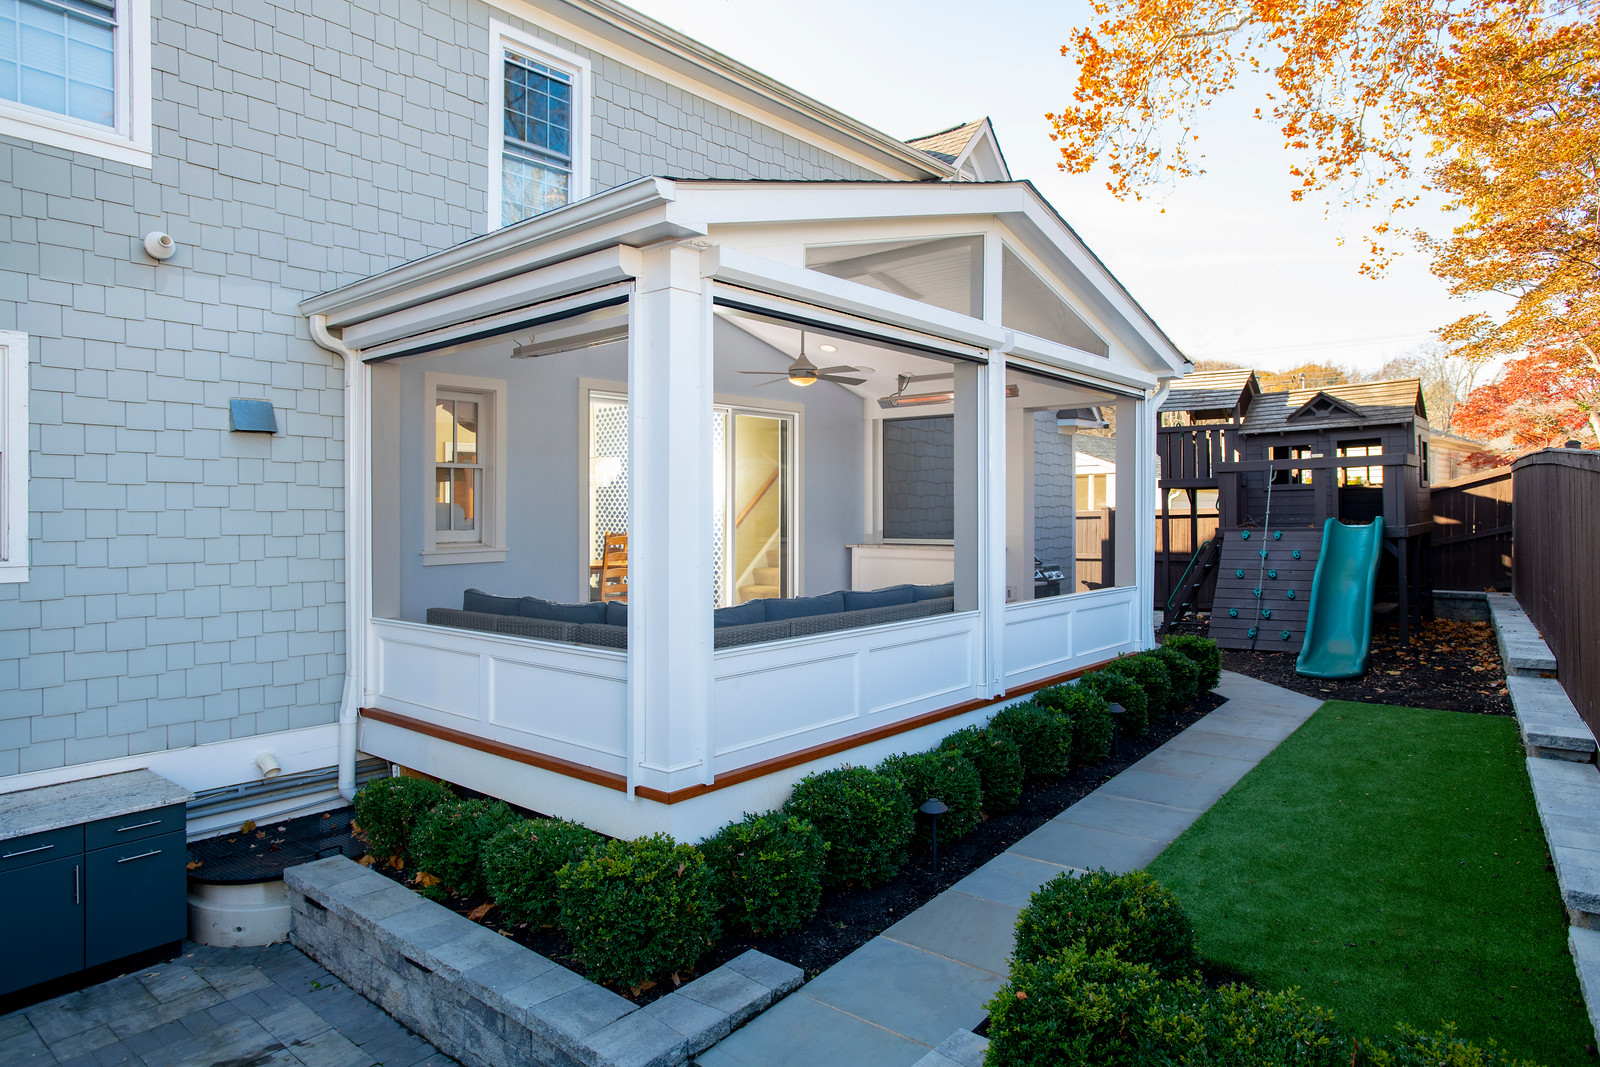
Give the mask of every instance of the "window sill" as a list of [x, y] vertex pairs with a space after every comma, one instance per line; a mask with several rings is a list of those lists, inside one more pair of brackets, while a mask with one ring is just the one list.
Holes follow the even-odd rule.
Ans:
[[22, 584], [28, 582], [28, 565], [24, 563], [12, 563], [0, 562], [0, 584]]
[[501, 547], [478, 545], [467, 545], [460, 547], [439, 547], [421, 550], [424, 566], [464, 564], [503, 563], [507, 557], [507, 548]]
[[150, 169], [154, 160], [151, 144], [140, 142], [116, 131], [6, 102], [0, 105], [0, 134], [24, 140], [78, 152], [131, 166]]

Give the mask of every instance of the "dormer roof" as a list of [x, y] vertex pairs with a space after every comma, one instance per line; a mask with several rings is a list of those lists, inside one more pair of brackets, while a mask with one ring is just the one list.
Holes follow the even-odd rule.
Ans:
[[982, 181], [1010, 181], [1011, 176], [989, 118], [987, 117], [933, 133], [910, 139], [905, 143], [953, 167], [956, 172], [953, 180]]
[[1325, 390], [1319, 390], [1298, 408], [1287, 415], [1285, 421], [1291, 423], [1298, 420], [1323, 419], [1336, 416], [1350, 418], [1366, 418], [1366, 413], [1359, 406], [1333, 395]]

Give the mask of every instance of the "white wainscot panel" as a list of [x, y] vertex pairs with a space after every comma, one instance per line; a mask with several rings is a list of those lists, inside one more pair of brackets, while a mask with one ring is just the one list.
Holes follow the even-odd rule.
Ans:
[[[867, 707], [870, 714], [885, 714], [917, 704], [917, 711], [928, 710], [929, 701], [939, 704], [958, 703], [965, 699], [977, 679], [975, 657], [976, 631], [967, 630], [872, 648], [868, 662]], [[937, 702], [939, 696], [951, 699]]]
[[407, 639], [407, 635], [380, 633], [378, 638], [380, 668], [378, 693], [386, 703], [399, 703], [474, 720], [482, 720], [483, 706], [480, 679], [480, 657], [475, 653]]
[[853, 651], [819, 658], [808, 657], [802, 662], [785, 662], [777, 655], [739, 664], [750, 669], [725, 672], [719, 667], [714, 685], [716, 750], [720, 754], [737, 752], [856, 718], [859, 713], [859, 654]]
[[535, 663], [521, 662], [497, 656], [491, 659], [490, 721], [496, 725], [545, 740], [558, 741], [619, 758], [625, 754], [626, 679]]
[[1082, 667], [1107, 658], [1106, 654], [1131, 650], [1136, 589], [1124, 588], [1091, 592], [1011, 604], [1006, 607], [1005, 652], [1005, 680], [1009, 688]]

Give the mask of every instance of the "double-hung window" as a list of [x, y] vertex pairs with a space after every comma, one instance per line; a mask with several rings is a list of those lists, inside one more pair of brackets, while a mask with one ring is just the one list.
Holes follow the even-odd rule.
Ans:
[[424, 564], [503, 561], [506, 529], [503, 479], [506, 466], [505, 415], [506, 381], [431, 372], [423, 375], [430, 456], [427, 468]]
[[149, 0], [0, 0], [0, 133], [77, 150], [136, 165], [150, 166], [149, 97]]
[[585, 195], [588, 65], [580, 58], [561, 53], [542, 43], [498, 24], [491, 59], [491, 81], [499, 90], [491, 99], [498, 113], [492, 114], [490, 220], [503, 227], [561, 206]]

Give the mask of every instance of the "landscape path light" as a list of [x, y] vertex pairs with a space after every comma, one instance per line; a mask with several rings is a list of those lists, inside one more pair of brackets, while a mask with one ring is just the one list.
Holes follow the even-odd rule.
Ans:
[[948, 812], [948, 807], [939, 798], [930, 798], [920, 806], [919, 811], [929, 816], [931, 821], [931, 849], [933, 865], [936, 874], [939, 869], [937, 847], [937, 821], [939, 816]]

